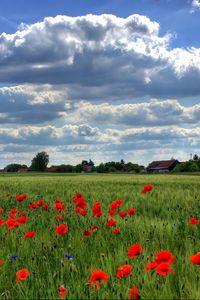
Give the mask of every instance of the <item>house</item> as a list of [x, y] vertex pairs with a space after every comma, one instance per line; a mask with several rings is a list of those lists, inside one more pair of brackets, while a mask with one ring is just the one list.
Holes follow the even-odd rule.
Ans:
[[91, 160], [89, 160], [89, 163], [87, 160], [83, 160], [82, 163], [83, 168], [83, 172], [92, 172], [93, 166], [94, 166], [94, 162]]
[[23, 173], [28, 172], [28, 168], [20, 168], [18, 171], [18, 172]]
[[57, 172], [57, 166], [50, 166], [52, 167], [47, 167], [45, 170], [45, 172]]
[[170, 160], [154, 161], [149, 164], [147, 168], [147, 172], [151, 173], [164, 172], [169, 172], [173, 170], [176, 166], [177, 164], [181, 164], [180, 163], [178, 160], [172, 159]]

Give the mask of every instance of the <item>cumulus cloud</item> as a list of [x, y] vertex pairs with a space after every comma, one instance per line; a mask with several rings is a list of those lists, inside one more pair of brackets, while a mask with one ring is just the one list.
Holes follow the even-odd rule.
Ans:
[[148, 102], [139, 103], [119, 104], [115, 104], [117, 105], [107, 103], [95, 104], [91, 102], [86, 102], [82, 101], [77, 105], [77, 109], [72, 117], [74, 119], [85, 121], [85, 122], [103, 124], [107, 123], [116, 125], [135, 126], [158, 126], [192, 124], [196, 124], [200, 122], [200, 103], [192, 106], [185, 106], [181, 105], [176, 99], [162, 100], [156, 99], [152, 99]]
[[0, 87], [0, 124], [6, 124], [10, 123], [17, 124], [36, 124], [40, 123], [49, 122], [61, 117], [63, 112], [67, 113], [72, 107], [71, 102], [67, 98], [67, 91], [53, 89], [50, 85], [35, 86], [29, 85], [19, 85], [17, 86], [12, 86]]
[[192, 0], [192, 4], [191, 13], [195, 12], [197, 9], [200, 9], [200, 1], [198, 0]]
[[13, 34], [1, 33], [0, 38], [0, 81], [13, 83], [64, 84], [69, 88], [69, 98], [87, 99], [91, 96], [98, 97], [100, 93], [103, 97], [123, 97], [151, 95], [153, 97], [179, 96], [196, 95], [200, 94], [200, 49], [196, 48], [180, 49], [181, 48], [170, 49], [169, 45], [172, 37], [168, 32], [163, 36], [159, 36], [159, 24], [144, 16], [135, 14], [123, 19], [112, 15], [90, 15], [78, 17], [59, 16], [46, 18], [42, 21], [34, 24], [21, 26], [17, 32]]

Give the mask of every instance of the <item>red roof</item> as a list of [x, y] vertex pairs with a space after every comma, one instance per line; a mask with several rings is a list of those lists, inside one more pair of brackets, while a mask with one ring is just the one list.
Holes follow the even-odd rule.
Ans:
[[169, 160], [157, 161], [153, 161], [153, 162], [149, 164], [148, 169], [167, 169], [171, 167], [176, 161], [177, 163], [177, 160], [173, 159], [174, 160]]

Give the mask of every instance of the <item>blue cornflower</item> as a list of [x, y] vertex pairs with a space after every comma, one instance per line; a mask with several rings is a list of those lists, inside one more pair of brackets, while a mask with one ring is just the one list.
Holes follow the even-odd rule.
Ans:
[[64, 254], [65, 257], [69, 260], [73, 259], [74, 256], [69, 254]]
[[9, 257], [11, 258], [9, 259], [17, 260], [15, 259], [19, 258], [19, 255], [13, 255]]

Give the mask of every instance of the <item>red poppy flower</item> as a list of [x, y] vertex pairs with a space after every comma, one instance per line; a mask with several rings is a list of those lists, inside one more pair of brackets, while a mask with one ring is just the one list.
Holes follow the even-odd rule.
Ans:
[[17, 272], [16, 273], [16, 282], [18, 282], [22, 280], [27, 280], [27, 278], [30, 274], [30, 272], [26, 269], [22, 269]]
[[60, 224], [60, 225], [56, 227], [55, 232], [60, 235], [63, 235], [67, 233], [68, 231], [68, 226], [64, 224]]
[[43, 204], [43, 200], [41, 199], [39, 199], [36, 203], [38, 207], [41, 207]]
[[19, 225], [17, 221], [13, 219], [8, 219], [10, 220], [6, 221], [7, 225], [7, 228], [10, 229], [17, 228]]
[[134, 215], [136, 213], [136, 209], [134, 208], [130, 208], [127, 213], [129, 216], [132, 215]]
[[173, 263], [174, 262], [174, 258], [171, 252], [164, 250], [159, 252], [158, 251], [156, 258], [155, 257], [155, 262], [158, 264], [165, 262], [169, 263]]
[[33, 231], [29, 231], [31, 232], [26, 232], [24, 235], [25, 238], [31, 238], [35, 237], [36, 233]]
[[66, 289], [64, 286], [65, 285], [61, 285], [58, 289], [58, 293], [61, 298], [62, 299], [66, 299], [67, 290]]
[[92, 208], [93, 213], [92, 216], [94, 217], [98, 217], [102, 216], [101, 205], [101, 203], [99, 202], [95, 202], [93, 206], [93, 210]]
[[145, 270], [146, 268], [146, 271], [152, 270], [156, 268], [157, 268], [158, 265], [156, 261], [152, 261], [154, 262], [150, 262], [147, 264]]
[[21, 202], [29, 196], [27, 194], [23, 194], [21, 195], [15, 197], [15, 198], [17, 202]]
[[115, 215], [115, 211], [111, 209], [108, 211], [108, 215], [111, 217], [113, 217]]
[[131, 274], [132, 268], [132, 266], [127, 264], [126, 264], [124, 265], [123, 265], [119, 267], [118, 267], [116, 276], [118, 277], [116, 278], [121, 278], [126, 277]]
[[4, 225], [6, 222], [2, 219], [0, 219], [0, 226]]
[[0, 265], [4, 264], [3, 263], [2, 259], [1, 261], [0, 259]]
[[77, 215], [78, 214], [84, 216], [86, 216], [87, 212], [86, 210], [82, 209], [79, 207], [77, 207], [75, 211]]
[[76, 195], [76, 198], [81, 198], [82, 197], [82, 193], [80, 192], [79, 191]]
[[117, 227], [113, 229], [112, 232], [114, 234], [116, 234], [120, 232], [120, 228]]
[[164, 262], [162, 263], [157, 266], [156, 273], [162, 276], [166, 276], [169, 272], [173, 274], [173, 270], [170, 268], [170, 264], [168, 262]]
[[119, 216], [122, 217], [126, 217], [127, 216], [127, 212], [122, 211], [122, 212], [119, 213]]
[[42, 209], [47, 211], [49, 207], [49, 204], [43, 204], [42, 208], [44, 208]]
[[97, 270], [92, 270], [92, 272], [91, 270], [92, 274], [88, 281], [90, 284], [94, 282], [103, 281], [105, 284], [108, 281], [109, 277], [107, 273], [102, 271], [103, 270], [99, 269]]
[[116, 199], [118, 200], [112, 202], [110, 205], [110, 209], [113, 210], [120, 209], [121, 205], [123, 202], [124, 201], [120, 199]]
[[129, 249], [129, 253], [128, 251], [127, 256], [131, 257], [129, 258], [134, 258], [138, 256], [138, 255], [142, 253], [142, 248], [140, 244], [139, 243], [137, 244], [132, 245]]
[[29, 208], [37, 209], [36, 208], [38, 207], [36, 203], [30, 203], [28, 207]]
[[18, 212], [18, 209], [10, 209], [10, 213], [13, 214], [18, 214], [19, 210]]
[[18, 218], [17, 221], [17, 222], [21, 224], [25, 224], [27, 222], [28, 218], [24, 216], [22, 216]]
[[92, 230], [91, 228], [92, 232], [98, 231], [97, 230], [100, 228], [97, 226], [92, 226]]
[[0, 213], [3, 213], [4, 210], [2, 209], [4, 208], [0, 208]]
[[63, 202], [56, 202], [58, 203], [54, 202], [55, 206], [55, 209], [56, 211], [61, 210], [61, 211], [65, 210], [66, 206], [61, 203]]
[[191, 216], [190, 219], [189, 224], [191, 225], [195, 225], [199, 224], [200, 221], [198, 220], [193, 216]]
[[12, 194], [8, 193], [7, 192], [6, 197], [10, 197], [11, 195]]
[[107, 227], [111, 227], [115, 225], [116, 223], [116, 221], [112, 219], [111, 219], [107, 221], [106, 226]]
[[132, 287], [129, 291], [128, 298], [128, 300], [136, 300], [140, 298], [141, 297], [137, 288], [136, 287]]
[[149, 184], [147, 185], [145, 185], [141, 191], [142, 194], [149, 192], [153, 190], [153, 186]]
[[189, 259], [192, 264], [196, 264], [200, 265], [200, 252], [196, 254], [189, 257]]
[[88, 238], [91, 234], [90, 230], [84, 230], [83, 235], [84, 236], [88, 236]]

